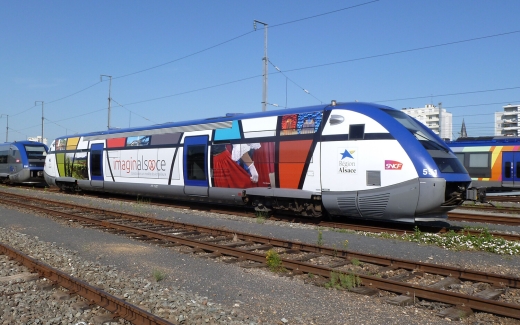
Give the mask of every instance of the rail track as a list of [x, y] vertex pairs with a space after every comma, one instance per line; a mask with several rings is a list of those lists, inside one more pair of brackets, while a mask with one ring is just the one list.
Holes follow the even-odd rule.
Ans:
[[[380, 294], [381, 290], [389, 293], [388, 302], [399, 305], [414, 304], [417, 298], [454, 305], [440, 316], [457, 319], [466, 315], [471, 309], [498, 315], [520, 319], [520, 301], [514, 299], [520, 294], [520, 277], [494, 274], [453, 267], [385, 257], [321, 246], [201, 226], [89, 207], [49, 200], [43, 200], [5, 193], [1, 193], [0, 202], [12, 206], [17, 206], [58, 217], [68, 223], [79, 223], [83, 226], [94, 227], [111, 233], [128, 236], [137, 240], [147, 241], [166, 247], [171, 247], [185, 253], [192, 253], [205, 258], [219, 259], [223, 262], [236, 263], [243, 267], [266, 267], [266, 251], [275, 252], [279, 255], [283, 268], [294, 276], [302, 276], [309, 282], [322, 285], [331, 284], [333, 279], [343, 276], [352, 276], [361, 282], [361, 286], [352, 286], [349, 290], [368, 295]], [[464, 293], [463, 287], [484, 284], [485, 289], [473, 290], [476, 294]]]
[[487, 195], [487, 200], [491, 202], [503, 202], [520, 203], [520, 196], [514, 195], [489, 195], [488, 197]]
[[[400, 235], [414, 232], [417, 225], [391, 222], [373, 222], [366, 220], [360, 220], [352, 219], [337, 221], [331, 221], [320, 218], [306, 218], [290, 215], [276, 214], [265, 218], [269, 220], [314, 225], [317, 227], [344, 229], [374, 233], [394, 233]], [[242, 217], [257, 218], [254, 210], [235, 206], [225, 206], [196, 201], [190, 202], [173, 201], [166, 199], [154, 198], [153, 205], [164, 206], [175, 208], [185, 209], [226, 214], [231, 213]], [[448, 221], [461, 221], [485, 223], [517, 226], [520, 225], [520, 217], [511, 216], [487, 215], [472, 214], [464, 211], [453, 211], [448, 214]], [[481, 230], [474, 230], [456, 226], [450, 226], [447, 222], [445, 225], [439, 226], [425, 225], [427, 224], [418, 225], [418, 229], [422, 232], [438, 233], [442, 234], [451, 231], [477, 236], [484, 234]], [[110, 194], [99, 192], [80, 192], [79, 195], [89, 197], [96, 197], [135, 203], [137, 199], [126, 195]], [[512, 213], [516, 213], [520, 214], [520, 208], [498, 208], [490, 206], [484, 206], [480, 205], [476, 206], [467, 205], [462, 208], [467, 209], [492, 213], [497, 212]], [[520, 234], [500, 232], [491, 232], [492, 236], [500, 237], [506, 240], [515, 241], [520, 241]], [[55, 188], [35, 188], [32, 190], [48, 191], [57, 193], [62, 191]], [[13, 186], [26, 189], [28, 188], [24, 186]], [[140, 198], [144, 201], [148, 198]]]
[[[448, 215], [449, 220], [454, 221], [461, 221], [476, 222], [494, 224], [498, 224], [516, 226], [520, 226], [520, 209], [516, 208], [510, 208], [498, 209], [491, 207], [480, 206], [476, 207], [466, 207], [466, 206], [461, 209], [454, 211], [449, 212]], [[464, 209], [472, 210], [476, 212], [488, 212], [495, 213], [500, 212], [508, 214], [515, 214], [510, 216], [500, 215], [494, 215], [473, 213], [469, 213]]]
[[[0, 283], [22, 281], [34, 281], [42, 279], [46, 279], [47, 283], [40, 286], [40, 290], [45, 290], [49, 287], [54, 288], [58, 286], [63, 287], [68, 292], [57, 291], [52, 295], [61, 300], [69, 298], [74, 295], [78, 295], [84, 298], [81, 303], [75, 303], [77, 308], [91, 308], [92, 305], [98, 305], [112, 314], [95, 316], [95, 321], [100, 324], [105, 322], [116, 321], [121, 318], [126, 320], [135, 325], [172, 325], [172, 323], [156, 316], [142, 309], [93, 286], [83, 281], [33, 258], [7, 245], [0, 243], [0, 255], [4, 255], [16, 261], [27, 268], [30, 272], [23, 272], [5, 277], [0, 277]], [[11, 295], [8, 291], [3, 295]], [[20, 293], [15, 291], [12, 294]], [[8, 290], [5, 286], [3, 290]]]

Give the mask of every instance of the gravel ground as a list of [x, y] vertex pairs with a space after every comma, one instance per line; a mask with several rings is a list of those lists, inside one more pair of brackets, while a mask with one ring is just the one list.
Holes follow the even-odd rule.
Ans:
[[[119, 236], [111, 235], [97, 230], [66, 226], [49, 219], [11, 209], [3, 208], [0, 213], [0, 241], [11, 244], [13, 235], [19, 241], [31, 243], [32, 247], [41, 247], [42, 253], [51, 244], [61, 252], [66, 252], [77, 259], [76, 271], [84, 265], [98, 265], [110, 267], [97, 272], [97, 276], [109, 269], [117, 274], [116, 278], [122, 283], [129, 284], [133, 278], [141, 281], [138, 287], [145, 283], [150, 283], [151, 290], [168, 290], [175, 302], [182, 306], [192, 300], [205, 307], [197, 312], [201, 323], [228, 323], [232, 321], [242, 324], [352, 324], [444, 324], [450, 322], [435, 315], [438, 307], [434, 304], [427, 308], [397, 307], [385, 303], [384, 298], [367, 297], [343, 291], [330, 290], [305, 284], [299, 279], [278, 276], [263, 269], [243, 269], [236, 266], [179, 253], [172, 249], [165, 249]], [[343, 248], [344, 240], [349, 240], [349, 249], [370, 253], [444, 264], [515, 275], [520, 274], [520, 258], [516, 256], [502, 256], [478, 252], [456, 252], [394, 240], [378, 239], [354, 234], [323, 230], [323, 240], [325, 245]], [[254, 220], [216, 214], [153, 206], [142, 201], [136, 204], [113, 202], [107, 200], [43, 192], [38, 192], [32, 195], [127, 211], [186, 222], [224, 227], [238, 231], [291, 239], [315, 244], [318, 239], [318, 232], [315, 227], [270, 222], [258, 223]], [[520, 321], [496, 317], [478, 312], [463, 322], [470, 324], [520, 324]], [[164, 280], [156, 283], [152, 275], [158, 269], [167, 276]], [[25, 189], [0, 188], [4, 191], [28, 193]], [[183, 324], [198, 324], [193, 313], [193, 318], [184, 319]], [[171, 311], [173, 317], [185, 316]], [[183, 297], [178, 302], [175, 297]], [[49, 264], [55, 263], [50, 259]]]

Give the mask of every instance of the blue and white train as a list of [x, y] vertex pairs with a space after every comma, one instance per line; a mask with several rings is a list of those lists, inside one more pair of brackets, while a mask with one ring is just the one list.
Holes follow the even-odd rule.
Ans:
[[4, 183], [21, 184], [45, 185], [44, 174], [44, 168], [45, 160], [48, 148], [45, 144], [32, 141], [18, 141], [14, 142], [0, 144], [0, 182]]
[[66, 190], [91, 190], [184, 200], [251, 206], [260, 211], [283, 211], [305, 216], [319, 217], [324, 215], [409, 222], [445, 219], [448, 211], [463, 203], [471, 179], [462, 165], [445, 143], [421, 123], [398, 110], [381, 105], [365, 103], [333, 103], [316, 106], [247, 114], [231, 114], [221, 117], [60, 137], [52, 141], [45, 165], [45, 178], [48, 184]]

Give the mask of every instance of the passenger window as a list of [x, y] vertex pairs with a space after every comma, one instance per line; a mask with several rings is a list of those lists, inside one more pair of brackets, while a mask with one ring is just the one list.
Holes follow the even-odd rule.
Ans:
[[466, 166], [465, 164], [464, 157], [465, 157], [464, 153], [455, 153], [455, 155], [464, 166]]
[[520, 162], [517, 162], [516, 165], [516, 178], [520, 178]]
[[511, 178], [511, 162], [505, 162], [504, 169], [504, 177], [507, 178]]
[[364, 139], [364, 131], [365, 125], [363, 124], [356, 124], [354, 125], [350, 125], [349, 128], [349, 140], [360, 140]]
[[471, 153], [469, 157], [469, 167], [489, 167], [489, 153]]
[[188, 180], [206, 180], [207, 178], [205, 171], [205, 155], [206, 145], [192, 145], [188, 146], [187, 161], [187, 166]]
[[92, 151], [91, 152], [91, 175], [94, 176], [103, 176], [102, 173], [101, 165], [102, 151], [100, 150], [94, 150]]

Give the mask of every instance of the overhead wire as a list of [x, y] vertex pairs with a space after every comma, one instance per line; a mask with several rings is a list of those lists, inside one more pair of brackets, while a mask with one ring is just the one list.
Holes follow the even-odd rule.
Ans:
[[352, 9], [366, 5], [376, 2], [380, 1], [378, 0], [372, 0], [374, 1], [370, 1], [363, 3], [359, 4], [348, 7], [343, 8], [324, 13], [311, 16], [304, 18], [298, 19], [291, 21], [288, 22], [271, 25], [268, 27], [272, 28], [279, 27], [285, 25], [294, 23], [302, 21], [319, 17], [331, 14], [350, 9]]
[[318, 98], [309, 92], [309, 91], [298, 84], [290, 78], [284, 73], [282, 72], [280, 68], [275, 65], [268, 59], [268, 62], [280, 73], [284, 76], [295, 85], [301, 89], [303, 91], [317, 100], [321, 103], [323, 103], [323, 101]]
[[132, 113], [148, 121], [153, 123], [158, 124], [158, 122], [153, 121], [127, 108], [112, 98], [110, 99], [115, 102], [118, 105], [131, 113]]
[[464, 92], [452, 93], [442, 94], [436, 95], [432, 95], [416, 97], [403, 98], [397, 99], [381, 100], [373, 101], [378, 103], [387, 102], [406, 100], [419, 99], [434, 97], [442, 97], [458, 95], [481, 93], [499, 91], [509, 90], [520, 89], [520, 85], [515, 87], [511, 87], [503, 88], [492, 89], [482, 90]]
[[[393, 55], [439, 47], [468, 42], [490, 38], [519, 33], [519, 30], [484, 36], [427, 46], [404, 50], [397, 51], [374, 55], [328, 63], [321, 64], [299, 68], [285, 70], [286, 73], [291, 72], [322, 67], [375, 58], [380, 57]], [[189, 57], [206, 51], [219, 46], [230, 42], [253, 32], [251, 31], [215, 45], [180, 58], [161, 64], [156, 66], [113, 78], [114, 79], [122, 78], [128, 76], [160, 67]], [[215, 85], [175, 94], [142, 101], [133, 103], [132, 104], [151, 101], [180, 95], [204, 90], [251, 79], [258, 76], [253, 76]], [[276, 27], [334, 13], [344, 10], [350, 9], [375, 2], [380, 0], [376, 0], [353, 6], [344, 8], [329, 12], [308, 17], [284, 23], [277, 24], [270, 27]], [[74, 93], [52, 101], [49, 101], [48, 104], [56, 102], [70, 97], [82, 92], [95, 86], [104, 81], [100, 81], [94, 84]], [[431, 98], [432, 95], [409, 98], [382, 100], [374, 101], [377, 102], [384, 102], [426, 98]], [[14, 115], [12, 116], [17, 116], [26, 112], [37, 106], [35, 105], [28, 109]], [[434, 97], [453, 95], [457, 94], [446, 94], [444, 95], [437, 95]], [[519, 87], [514, 87], [513, 89], [518, 89]]]
[[[407, 52], [430, 48], [450, 45], [460, 43], [474, 41], [482, 39], [496, 37], [520, 32], [520, 30], [510, 32], [491, 35], [463, 40], [451, 42], [408, 50], [398, 51], [384, 54], [368, 56], [361, 58], [347, 60], [324, 64], [317, 65], [301, 68], [286, 70], [284, 70], [285, 73], [307, 69], [316, 68], [330, 65], [341, 64], [361, 60], [374, 58], [383, 56], [394, 55]], [[131, 103], [126, 105], [132, 105], [145, 102], [153, 101], [161, 99], [173, 97], [186, 94], [223, 86], [244, 81], [255, 78], [261, 77], [264, 75], [257, 75], [248, 77], [215, 85], [187, 91], [155, 98]], [[434, 97], [448, 96], [464, 94], [478, 93], [495, 91], [506, 90], [519, 89], [520, 87], [514, 87], [497, 89], [487, 90], [482, 90], [471, 92], [435, 95]], [[405, 100], [415, 99], [430, 98], [433, 96], [432, 95], [406, 98], [378, 100], [373, 102], [381, 103], [385, 102]], [[276, 73], [268, 73], [268, 75], [272, 75]]]
[[[445, 46], [486, 39], [496, 37], [519, 33], [519, 30], [502, 33], [449, 42], [433, 45], [403, 50], [380, 54], [358, 58], [328, 63], [287, 70], [285, 72], [290, 72], [333, 65], [374, 58], [393, 55], [422, 50]], [[236, 80], [196, 89], [165, 96], [124, 104], [127, 105], [133, 105], [186, 94], [223, 86], [244, 81], [262, 76], [263, 75], [257, 75]], [[160, 67], [189, 57], [206, 51], [225, 44], [252, 33], [252, 31], [235, 37], [207, 48], [188, 55], [156, 66], [113, 78], [121, 78]], [[321, 14], [316, 15], [283, 23], [272, 25], [269, 27], [277, 27], [292, 23], [314, 18], [369, 4], [379, 1], [375, 0], [353, 6], [340, 9]], [[434, 97], [450, 96], [468, 94], [496, 91], [519, 89], [519, 87], [504, 88], [445, 94], [435, 95]], [[68, 98], [91, 88], [104, 81], [100, 81], [94, 84], [74, 93], [52, 101], [45, 103], [50, 104]], [[432, 95], [425, 96], [395, 99], [379, 100], [374, 102], [383, 102], [427, 98], [431, 98]], [[12, 115], [14, 117], [22, 114], [36, 107], [35, 105], [19, 113]], [[288, 79], [296, 85], [305, 91], [305, 89], [294, 82], [293, 80]], [[321, 102], [318, 98], [309, 93], [313, 97]], [[288, 78], [286, 74], [279, 71], [281, 73]]]
[[57, 123], [52, 121], [45, 118], [45, 120], [46, 120], [51, 123], [63, 128], [66, 130], [70, 130], [76, 133], [76, 134], [80, 132], [71, 129], [67, 127], [65, 127]]
[[[118, 79], [134, 75], [151, 70], [173, 63], [180, 61], [215, 48], [231, 42], [253, 33], [257, 30], [253, 30], [234, 37], [203, 49], [181, 57], [152, 67], [125, 74], [120, 76], [113, 77], [112, 79]], [[355, 8], [373, 3], [380, 0], [374, 0], [363, 3], [327, 12], [291, 21], [272, 25], [271, 24], [270, 28], [280, 27], [285, 25], [303, 21], [339, 12], [346, 10]], [[50, 104], [71, 97], [75, 95], [91, 88], [102, 82], [107, 81], [105, 80], [96, 83], [83, 89], [58, 99], [47, 102], [46, 104]], [[26, 112], [32, 109], [37, 106], [34, 106], [30, 108], [13, 116], [16, 116]]]
[[450, 42], [443, 43], [434, 45], [426, 46], [410, 49], [402, 50], [380, 54], [368, 56], [352, 59], [339, 61], [311, 66], [286, 70], [286, 72], [291, 72], [304, 70], [327, 66], [352, 62], [376, 58], [393, 55], [400, 54], [428, 49], [439, 47], [480, 40], [490, 38], [496, 37], [503, 36], [516, 33], [520, 33], [520, 30], [490, 35], [484, 36], [468, 39]]
[[[118, 79], [130, 76], [137, 74], [155, 69], [166, 65], [180, 61], [215, 48], [231, 42], [253, 33], [257, 30], [253, 30], [226, 40], [214, 45], [195, 52], [173, 60], [151, 67], [134, 72], [112, 78], [114, 79]], [[342, 11], [352, 9], [380, 1], [378, 0], [374, 0], [363, 3], [327, 12], [315, 15], [294, 20], [282, 23], [277, 24], [269, 25], [269, 28], [274, 28], [307, 20], [319, 17], [336, 13]]]

